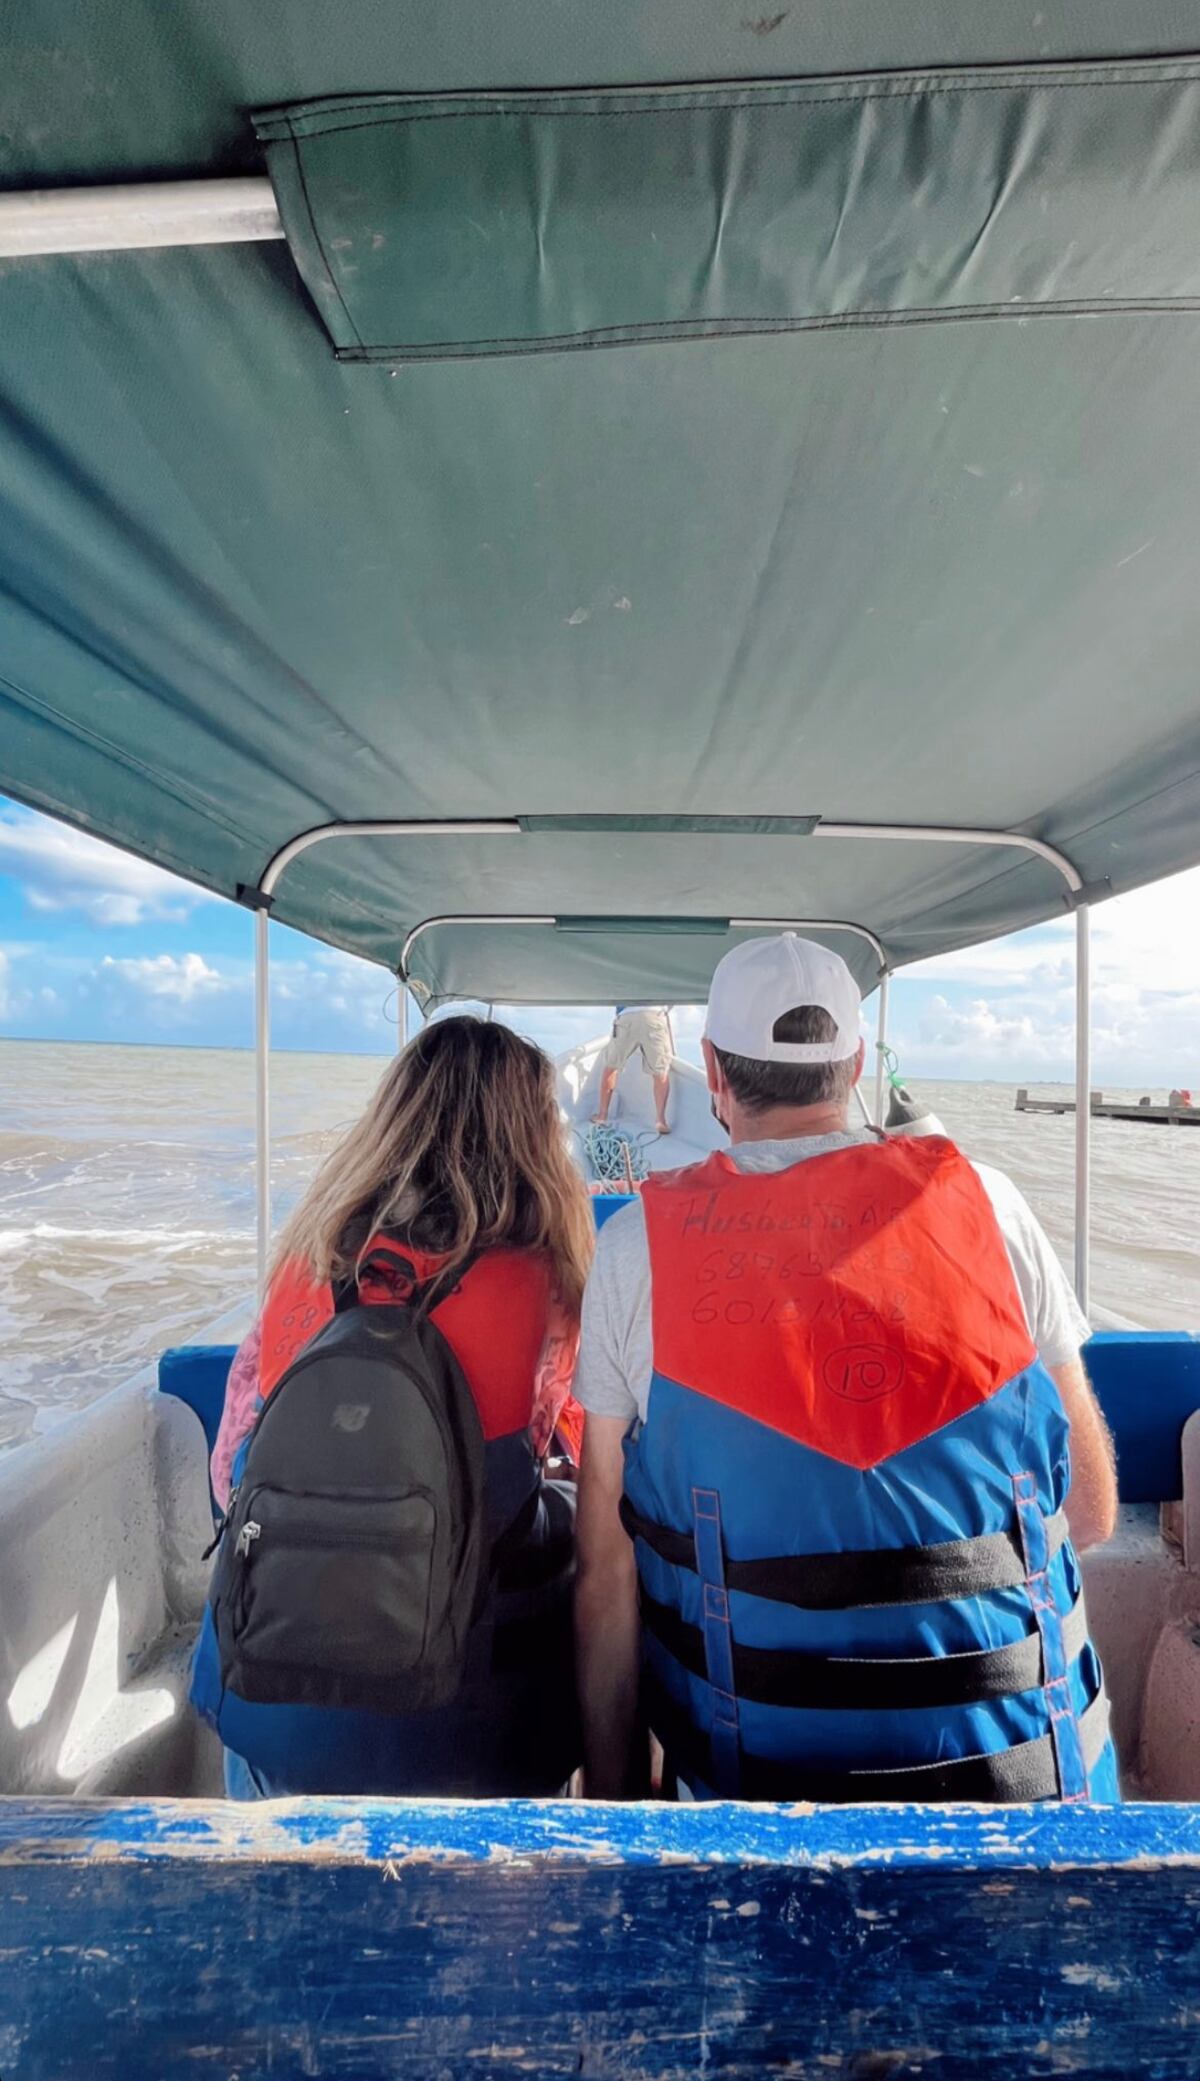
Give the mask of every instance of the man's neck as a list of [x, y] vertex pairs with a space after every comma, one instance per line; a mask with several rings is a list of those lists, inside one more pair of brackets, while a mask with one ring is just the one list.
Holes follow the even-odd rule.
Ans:
[[829, 1103], [800, 1108], [779, 1107], [763, 1112], [752, 1112], [739, 1107], [732, 1109], [729, 1127], [731, 1145], [770, 1140], [787, 1140], [843, 1134], [848, 1131], [848, 1115], [845, 1105]]

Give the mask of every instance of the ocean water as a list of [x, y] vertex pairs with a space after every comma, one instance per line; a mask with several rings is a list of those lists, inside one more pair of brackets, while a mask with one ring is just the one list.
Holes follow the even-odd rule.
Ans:
[[[118, 1385], [171, 1344], [197, 1339], [221, 1316], [249, 1317], [253, 1282], [253, 1058], [246, 1052], [0, 1042], [0, 1447], [12, 1445]], [[1095, 1301], [1147, 1327], [1200, 1330], [1200, 1131], [1096, 1121], [1093, 1130], [1093, 1294]], [[1015, 1113], [1015, 1085], [961, 1082], [916, 1084], [969, 1154], [1008, 1170], [1029, 1198], [1068, 1267], [1072, 1232], [1073, 1119]], [[285, 1211], [339, 1133], [359, 1112], [387, 1064], [384, 1058], [278, 1054], [272, 1060], [272, 1180], [276, 1216]]]

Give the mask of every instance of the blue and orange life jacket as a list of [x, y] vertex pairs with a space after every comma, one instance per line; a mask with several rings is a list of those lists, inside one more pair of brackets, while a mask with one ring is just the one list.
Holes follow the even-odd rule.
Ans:
[[834, 1800], [1074, 1800], [1119, 1797], [1099, 1662], [1088, 1638], [1078, 1566], [1062, 1511], [1069, 1483], [1068, 1425], [1056, 1387], [1033, 1347], [1006, 1250], [982, 1182], [950, 1141], [936, 1138], [868, 1144], [809, 1159], [776, 1174], [741, 1174], [727, 1155], [647, 1182], [642, 1191], [652, 1270], [654, 1372], [645, 1424], [627, 1443], [623, 1519], [637, 1546], [648, 1714], [674, 1769], [698, 1796]]

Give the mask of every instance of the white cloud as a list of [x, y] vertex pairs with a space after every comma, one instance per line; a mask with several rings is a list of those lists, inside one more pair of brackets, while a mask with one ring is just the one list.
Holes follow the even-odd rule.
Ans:
[[304, 1046], [318, 1022], [326, 1033], [330, 1015], [346, 1025], [346, 1046], [360, 1048], [368, 1042], [386, 1051], [395, 1045], [397, 1014], [397, 984], [385, 970], [358, 957], [315, 943], [310, 954], [271, 959], [271, 992], [274, 1011], [273, 1034], [285, 1043]]
[[[188, 1042], [240, 1047], [253, 1044], [254, 983], [252, 961], [193, 950], [125, 955], [104, 952], [99, 958], [56, 952], [53, 946], [9, 941], [0, 944], [0, 1031], [41, 1037]], [[288, 934], [284, 952], [271, 962], [273, 1047], [387, 1054], [395, 1047], [397, 986], [385, 970], [324, 946], [293, 955], [291, 947], [304, 945]]]
[[[1134, 992], [1200, 988], [1200, 872], [1198, 868], [1092, 907], [1090, 925], [1093, 985], [1122, 986]], [[1013, 936], [915, 964], [905, 975], [930, 981], [1047, 989], [1063, 984], [1074, 986], [1075, 926], [1072, 917], [1064, 918]]]
[[168, 999], [180, 1004], [189, 1004], [195, 999], [238, 987], [239, 979], [222, 973], [209, 965], [199, 953], [176, 956], [165, 953], [157, 956], [137, 957], [103, 957], [97, 972], [102, 981], [115, 977], [150, 998]]
[[[1071, 1078], [1074, 1064], [1075, 926], [1070, 917], [1025, 933], [922, 963], [900, 973], [893, 989], [893, 1040], [913, 1074], [988, 1075], [1003, 1079]], [[1093, 908], [1091, 916], [1093, 1082], [1118, 1087], [1144, 1083], [1195, 1082], [1200, 1025], [1200, 870], [1195, 870]], [[941, 987], [929, 998], [924, 989], [933, 983]]]
[[15, 942], [0, 948], [0, 1024], [13, 1025], [23, 1019], [34, 1003], [34, 994], [25, 979], [21, 966], [24, 957], [37, 950]]
[[[1063, 1032], [1055, 1025], [1040, 1024], [1031, 1013], [1007, 1009], [981, 997], [956, 1005], [940, 994], [935, 994], [920, 1015], [918, 1033], [924, 1046], [946, 1056], [967, 1055], [994, 1065], [1019, 1050], [1023, 1059], [1057, 1065], [1062, 1054]], [[1066, 1036], [1067, 1045], [1071, 1046], [1070, 1029]]]
[[198, 903], [213, 900], [207, 893], [148, 863], [54, 821], [15, 809], [0, 813], [0, 873], [13, 876], [33, 910], [44, 912], [79, 911], [97, 926], [113, 928], [184, 919]]
[[932, 958], [903, 971], [905, 975], [925, 981], [976, 986], [1037, 988], [1070, 981], [1074, 972], [1074, 924], [1066, 919], [1061, 926], [1053, 925]]

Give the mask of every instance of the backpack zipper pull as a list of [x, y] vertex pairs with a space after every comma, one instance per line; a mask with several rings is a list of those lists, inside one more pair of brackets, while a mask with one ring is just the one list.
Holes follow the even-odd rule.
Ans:
[[245, 1558], [249, 1558], [252, 1542], [258, 1539], [261, 1535], [261, 1527], [256, 1521], [248, 1520], [243, 1526], [239, 1534], [235, 1549], [235, 1555]]

